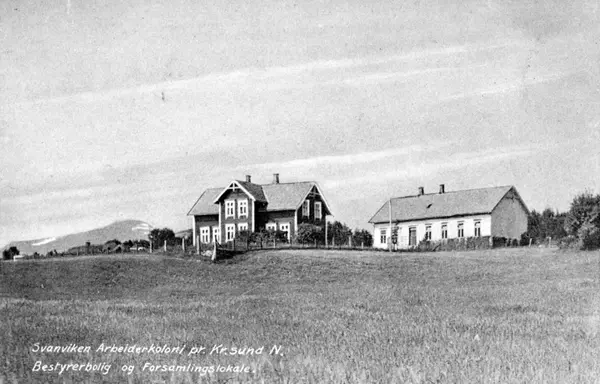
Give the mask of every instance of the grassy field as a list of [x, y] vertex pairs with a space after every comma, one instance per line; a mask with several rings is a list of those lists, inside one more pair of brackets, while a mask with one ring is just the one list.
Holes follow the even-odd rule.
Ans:
[[[382, 252], [362, 252], [299, 250], [254, 252], [220, 264], [155, 256], [108, 256], [0, 263], [0, 383], [217, 383], [600, 383], [600, 252], [569, 252], [534, 248], [453, 253], [389, 254]], [[97, 352], [102, 343], [106, 345], [149, 347], [153, 344], [182, 348], [183, 354]], [[36, 364], [74, 363], [111, 366], [107, 374], [97, 371], [33, 371]], [[263, 354], [210, 354], [214, 344], [229, 347], [265, 348]], [[40, 352], [41, 346], [66, 346], [70, 344], [89, 346], [92, 352]], [[206, 372], [169, 371], [171, 365], [194, 366]], [[249, 369], [248, 373], [208, 372], [229, 366]], [[142, 370], [145, 364], [166, 366], [167, 372]], [[193, 347], [208, 349], [188, 356]], [[282, 346], [278, 353], [270, 353], [272, 346]], [[121, 370], [133, 366], [131, 375]]]

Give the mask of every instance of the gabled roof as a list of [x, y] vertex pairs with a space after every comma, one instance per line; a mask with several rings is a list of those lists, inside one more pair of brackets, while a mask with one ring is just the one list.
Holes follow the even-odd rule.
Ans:
[[293, 210], [297, 209], [316, 183], [310, 182], [297, 182], [295, 183], [283, 183], [262, 185], [262, 187], [268, 202], [267, 210], [271, 211], [284, 210]]
[[502, 186], [496, 187], [455, 191], [449, 191], [444, 193], [426, 194], [420, 196], [416, 195], [393, 198], [384, 203], [374, 216], [368, 221], [372, 223], [381, 223], [390, 221], [389, 207], [391, 201], [391, 221], [397, 222], [451, 217], [491, 213], [505, 195], [512, 190], [520, 201], [527, 212], [527, 208], [513, 186]]
[[237, 183], [246, 190], [248, 191], [248, 192], [256, 201], [267, 202], [267, 200], [263, 192], [263, 189], [261, 185], [256, 184], [248, 182], [236, 180]]
[[228, 187], [223, 188], [219, 194], [215, 197], [214, 202], [215, 203], [220, 199], [225, 192], [234, 186], [234, 189], [236, 185], [242, 189], [250, 198], [256, 201], [266, 202], [262, 189], [260, 185], [248, 182], [244, 182], [237, 180], [233, 180]]
[[[294, 210], [298, 209], [306, 197], [311, 191], [313, 187], [317, 188], [324, 203], [324, 211], [331, 214], [329, 206], [316, 182], [309, 181], [305, 182], [281, 183], [266, 184], [262, 185], [235, 180], [237, 184], [258, 201], [267, 203], [266, 210], [271, 211]], [[212, 188], [204, 191], [196, 203], [189, 212], [188, 215], [218, 215], [218, 204], [215, 203], [228, 188]]]

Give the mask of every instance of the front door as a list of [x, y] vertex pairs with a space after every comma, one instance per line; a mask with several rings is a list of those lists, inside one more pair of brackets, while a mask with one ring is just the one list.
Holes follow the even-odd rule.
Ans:
[[409, 246], [416, 246], [417, 237], [416, 232], [416, 227], [412, 227], [410, 228], [409, 229]]

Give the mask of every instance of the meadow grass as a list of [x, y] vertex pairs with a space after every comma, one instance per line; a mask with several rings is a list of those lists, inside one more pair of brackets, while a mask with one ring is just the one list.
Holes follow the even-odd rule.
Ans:
[[[528, 248], [465, 252], [411, 253], [360, 252], [313, 250], [281, 250], [249, 253], [219, 264], [153, 255], [87, 257], [0, 263], [0, 341], [0, 383], [422, 383], [600, 383], [600, 252], [579, 252]], [[95, 351], [100, 344], [187, 346], [182, 355], [103, 353]], [[146, 364], [211, 366], [243, 365], [250, 367], [250, 373], [149, 372], [140, 370]], [[107, 375], [97, 372], [32, 372], [35, 362], [112, 364]], [[92, 347], [90, 354], [34, 352], [34, 344], [58, 346], [73, 344]], [[262, 355], [210, 355], [213, 345], [231, 347], [266, 347]], [[206, 346], [206, 354], [186, 355], [193, 346]], [[123, 364], [137, 367], [131, 375], [121, 372]], [[280, 353], [268, 354], [272, 346], [282, 346]]]

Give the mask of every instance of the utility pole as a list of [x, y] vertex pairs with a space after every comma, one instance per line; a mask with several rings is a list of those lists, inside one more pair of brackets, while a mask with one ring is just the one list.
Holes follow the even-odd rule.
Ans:
[[325, 215], [325, 249], [329, 248], [328, 247], [328, 232], [327, 215]]
[[392, 214], [391, 197], [389, 200], [389, 234], [387, 240], [389, 253], [390, 252], [392, 251], [392, 242], [391, 244], [392, 236]]

